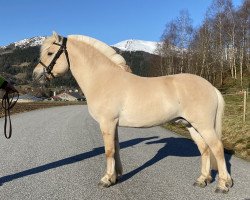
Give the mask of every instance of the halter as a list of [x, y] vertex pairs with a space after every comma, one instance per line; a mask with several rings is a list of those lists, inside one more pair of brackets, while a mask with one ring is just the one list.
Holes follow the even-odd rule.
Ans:
[[44, 67], [44, 73], [50, 74], [54, 79], [55, 77], [52, 72], [53, 68], [56, 63], [57, 59], [60, 57], [63, 52], [64, 52], [65, 55], [68, 63], [69, 68], [70, 68], [70, 64], [68, 55], [67, 46], [66, 48], [67, 39], [68, 38], [64, 37], [63, 38], [62, 44], [61, 44], [54, 42], [53, 44], [60, 46], [60, 48], [48, 66], [44, 64], [40, 59], [39, 63]]

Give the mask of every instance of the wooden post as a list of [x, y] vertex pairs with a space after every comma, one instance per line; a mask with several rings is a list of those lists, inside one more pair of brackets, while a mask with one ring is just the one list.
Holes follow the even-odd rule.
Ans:
[[243, 108], [243, 123], [245, 123], [246, 119], [246, 104], [247, 92], [248, 91], [244, 90], [244, 99], [243, 103], [244, 101]]

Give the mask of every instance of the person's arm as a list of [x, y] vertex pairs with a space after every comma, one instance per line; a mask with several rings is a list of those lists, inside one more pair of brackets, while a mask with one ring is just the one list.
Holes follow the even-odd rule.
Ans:
[[4, 78], [0, 76], [0, 89], [5, 89], [8, 84], [8, 83]]

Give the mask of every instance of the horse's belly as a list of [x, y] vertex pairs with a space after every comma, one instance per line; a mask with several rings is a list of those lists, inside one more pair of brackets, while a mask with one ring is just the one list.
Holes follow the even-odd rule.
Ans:
[[149, 108], [145, 110], [141, 109], [127, 110], [122, 111], [119, 117], [119, 126], [134, 127], [149, 127], [159, 125], [174, 118], [175, 116], [175, 112], [171, 112], [171, 110], [167, 111], [165, 109], [155, 108]]

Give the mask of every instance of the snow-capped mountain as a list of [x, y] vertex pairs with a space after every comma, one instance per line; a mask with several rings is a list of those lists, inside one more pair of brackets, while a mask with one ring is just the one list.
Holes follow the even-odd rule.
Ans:
[[[113, 45], [110, 46], [115, 47], [123, 51], [142, 51], [147, 52], [151, 54], [157, 54], [156, 51], [157, 45], [160, 43], [152, 41], [137, 40], [129, 39], [130, 40], [125, 40]], [[4, 49], [8, 48], [8, 47], [12, 49], [17, 47], [21, 48], [25, 48], [33, 46], [40, 46], [45, 39], [47, 37], [41, 36], [37, 36], [35, 37], [29, 38], [14, 42], [6, 46], [0, 46], [0, 49], [4, 50]]]
[[20, 47], [22, 48], [28, 46], [40, 46], [45, 39], [45, 37], [41, 36], [36, 36], [38, 37], [33, 37], [28, 39], [24, 39], [14, 43], [16, 47]]
[[151, 54], [157, 54], [156, 51], [157, 45], [160, 43], [156, 42], [150, 41], [139, 40], [135, 40], [131, 39], [129, 40], [125, 40], [113, 45], [112, 46], [124, 51], [142, 51], [147, 52]]
[[40, 46], [45, 39], [45, 37], [43, 36], [37, 36], [35, 37], [30, 38], [26, 39], [25, 39], [9, 44], [10, 45], [0, 47], [0, 48], [4, 49], [10, 46], [18, 47], [20, 48], [24, 48], [32, 46]]

